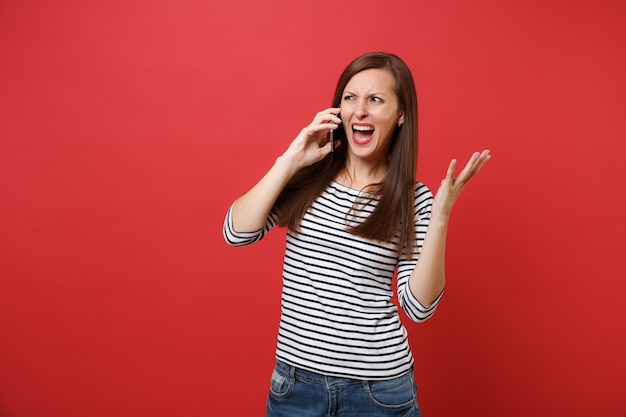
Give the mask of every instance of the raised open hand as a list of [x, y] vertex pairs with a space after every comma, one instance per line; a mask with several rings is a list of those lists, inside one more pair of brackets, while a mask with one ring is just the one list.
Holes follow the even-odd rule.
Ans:
[[470, 180], [478, 173], [481, 168], [491, 157], [489, 149], [482, 152], [475, 152], [470, 158], [466, 165], [456, 178], [454, 178], [454, 173], [457, 161], [453, 159], [449, 166], [445, 177], [442, 181], [440, 186], [435, 196], [432, 208], [433, 215], [449, 216], [453, 206], [461, 192]]

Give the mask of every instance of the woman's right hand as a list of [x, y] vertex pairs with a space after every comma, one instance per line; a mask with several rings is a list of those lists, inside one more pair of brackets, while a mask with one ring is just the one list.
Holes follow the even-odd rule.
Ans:
[[[293, 141], [283, 155], [283, 157], [288, 158], [294, 162], [298, 169], [311, 165], [321, 160], [331, 152], [331, 144], [328, 140], [330, 130], [335, 130], [342, 121], [338, 116], [341, 108], [330, 108], [317, 113], [311, 123], [303, 129]], [[337, 146], [341, 143], [336, 139], [334, 146]]]
[[[341, 120], [338, 116], [340, 108], [329, 108], [318, 113], [307, 127], [303, 128], [299, 135], [295, 138], [282, 156], [278, 157], [272, 167], [256, 185], [234, 202], [231, 213], [233, 229], [238, 232], [255, 232], [261, 229], [266, 223], [270, 212], [281, 192], [290, 179], [298, 170], [321, 160], [332, 150], [328, 141], [329, 131], [337, 128]], [[338, 146], [338, 139], [334, 146]]]

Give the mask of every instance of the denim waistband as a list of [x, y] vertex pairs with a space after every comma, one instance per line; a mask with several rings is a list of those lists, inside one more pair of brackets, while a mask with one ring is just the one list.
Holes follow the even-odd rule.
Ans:
[[[292, 376], [290, 377], [326, 385], [343, 385], [367, 383], [369, 380], [364, 380], [338, 376], [325, 375], [293, 366], [284, 362], [279, 359], [276, 359], [276, 368], [283, 373]], [[407, 373], [412, 373], [412, 369]], [[407, 374], [396, 377], [399, 378]]]
[[311, 382], [327, 385], [339, 385], [360, 384], [365, 381], [351, 378], [333, 376], [325, 375], [299, 368], [277, 359], [276, 362], [276, 368], [289, 375], [293, 378], [304, 380]]

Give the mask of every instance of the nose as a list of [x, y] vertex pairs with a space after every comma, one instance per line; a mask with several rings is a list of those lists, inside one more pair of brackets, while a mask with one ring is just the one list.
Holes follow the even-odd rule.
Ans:
[[367, 109], [366, 102], [362, 100], [359, 100], [356, 104], [355, 111], [354, 113], [357, 118], [361, 119], [365, 118], [368, 114]]

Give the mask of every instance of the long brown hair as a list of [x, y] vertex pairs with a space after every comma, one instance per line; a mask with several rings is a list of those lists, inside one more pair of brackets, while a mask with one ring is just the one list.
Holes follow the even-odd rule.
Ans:
[[[377, 188], [378, 203], [373, 211], [365, 221], [349, 229], [351, 233], [370, 239], [382, 241], [393, 241], [398, 234], [400, 249], [410, 254], [415, 244], [414, 211], [414, 197], [417, 154], [417, 100], [414, 82], [410, 70], [400, 58], [392, 54], [377, 52], [363, 55], [357, 58], [348, 65], [339, 78], [332, 101], [332, 107], [340, 107], [344, 88], [355, 74], [368, 69], [382, 69], [390, 71], [395, 79], [395, 91], [400, 109], [404, 115], [404, 123], [395, 130], [390, 144], [388, 171], [383, 181]], [[281, 214], [279, 224], [295, 231], [299, 230], [300, 223], [306, 212], [342, 169], [346, 167], [347, 151], [347, 139], [343, 129], [336, 129], [334, 133], [335, 140], [340, 140], [342, 144], [322, 160], [317, 163], [299, 170], [291, 179], [281, 193], [276, 203]]]

